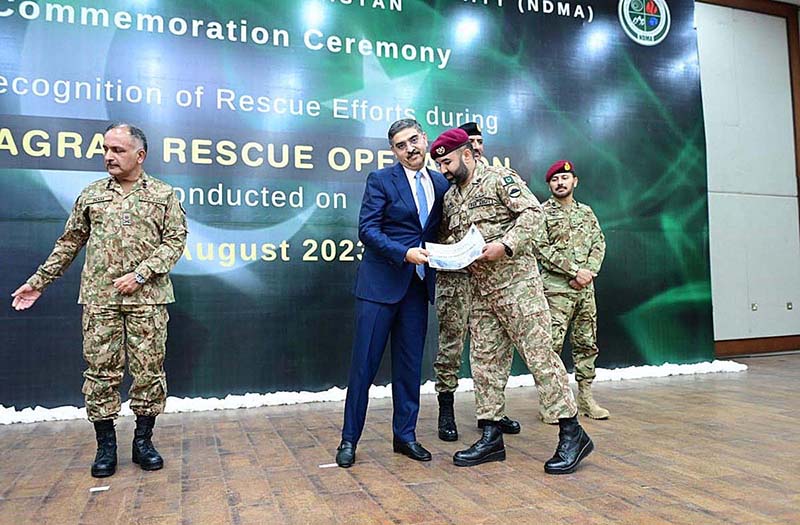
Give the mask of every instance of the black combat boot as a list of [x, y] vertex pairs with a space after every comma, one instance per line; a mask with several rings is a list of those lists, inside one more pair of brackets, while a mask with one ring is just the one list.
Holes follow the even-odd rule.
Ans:
[[567, 418], [563, 418], [559, 419], [559, 442], [554, 456], [545, 463], [544, 469], [547, 474], [566, 474], [574, 472], [581, 460], [590, 454], [595, 446], [590, 438], [578, 423], [577, 416]]
[[[500, 420], [496, 422], [504, 434], [519, 434], [521, 430], [521, 426], [519, 422], [511, 419], [507, 416], [503, 416]], [[478, 427], [483, 429], [487, 420], [478, 420]]]
[[502, 432], [497, 421], [485, 421], [483, 425], [483, 434], [481, 438], [468, 449], [456, 452], [453, 458], [454, 464], [458, 466], [474, 466], [483, 463], [495, 461], [504, 461], [506, 457]]
[[442, 392], [438, 394], [439, 411], [438, 424], [438, 435], [441, 440], [450, 442], [458, 440], [458, 435], [454, 412], [454, 394], [451, 392]]
[[151, 440], [152, 436], [152, 432], [155, 422], [155, 416], [145, 416], [137, 415], [136, 424], [132, 446], [132, 462], [139, 464], [142, 469], [147, 471], [158, 470], [163, 467], [163, 459], [153, 445]]
[[91, 476], [99, 478], [108, 477], [115, 473], [117, 462], [117, 448], [116, 435], [114, 427], [114, 421], [110, 419], [93, 422], [96, 434], [97, 448], [96, 456], [91, 468]]

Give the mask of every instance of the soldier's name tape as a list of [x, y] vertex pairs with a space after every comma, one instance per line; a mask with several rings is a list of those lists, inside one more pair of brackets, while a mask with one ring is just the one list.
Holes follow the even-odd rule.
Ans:
[[[165, 413], [172, 413], [247, 408], [330, 401], [345, 401], [346, 389], [334, 387], [324, 392], [281, 392], [262, 394], [229, 395], [223, 399], [215, 398], [181, 398], [171, 397], [167, 399]], [[716, 360], [712, 362], [679, 365], [667, 363], [659, 366], [640, 366], [612, 369], [596, 368], [597, 375], [595, 382], [624, 380], [698, 374], [743, 372], [748, 369], [746, 365], [732, 361]], [[71, 406], [65, 406], [47, 409], [40, 406], [18, 410], [14, 407], [5, 407], [0, 404], [0, 424], [26, 423], [87, 418], [85, 409]], [[534, 386], [533, 377], [529, 374], [509, 377], [508, 388]], [[391, 397], [391, 384], [384, 386], [371, 386], [368, 396], [373, 399], [387, 398]], [[473, 391], [473, 383], [471, 379], [460, 379], [458, 392]], [[433, 381], [427, 381], [421, 388], [421, 394], [435, 394], [435, 385]], [[133, 416], [128, 402], [124, 402], [120, 416]], [[574, 375], [570, 374], [570, 382], [574, 384]]]

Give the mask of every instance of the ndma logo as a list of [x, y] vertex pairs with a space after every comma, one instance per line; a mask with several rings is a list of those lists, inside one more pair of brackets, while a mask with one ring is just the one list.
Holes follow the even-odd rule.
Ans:
[[620, 22], [627, 35], [633, 40], [639, 44], [647, 46], [653, 46], [662, 42], [668, 35], [671, 24], [671, 17], [666, 0], [620, 0], [618, 10]]

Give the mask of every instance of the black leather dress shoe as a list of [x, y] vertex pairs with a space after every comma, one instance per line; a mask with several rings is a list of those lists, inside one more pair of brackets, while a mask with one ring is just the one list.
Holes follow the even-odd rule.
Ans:
[[347, 468], [353, 465], [355, 461], [355, 457], [356, 445], [348, 441], [343, 440], [337, 448], [336, 461], [338, 467]]
[[[511, 419], [507, 416], [503, 416], [501, 420], [497, 421], [496, 423], [503, 434], [519, 434], [521, 430], [521, 426], [519, 422]], [[478, 427], [483, 429], [486, 423], [486, 420], [478, 420]]]
[[395, 439], [393, 442], [393, 448], [394, 452], [400, 453], [412, 459], [419, 461], [430, 461], [432, 457], [430, 452], [423, 447], [419, 442], [415, 441], [405, 442], [401, 442]]

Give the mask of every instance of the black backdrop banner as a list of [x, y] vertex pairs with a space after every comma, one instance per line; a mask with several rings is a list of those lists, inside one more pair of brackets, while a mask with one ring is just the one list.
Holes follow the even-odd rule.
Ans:
[[[543, 173], [556, 158], [572, 159], [582, 180], [576, 196], [593, 207], [607, 235], [608, 254], [598, 281], [600, 367], [701, 362], [713, 357], [704, 132], [692, 0], [542, 1], [385, 0], [363, 1], [280, 0], [256, 2], [138, 1], [0, 2], [0, 241], [3, 247], [0, 288], [11, 294], [48, 255], [81, 188], [102, 176], [102, 131], [110, 121], [129, 121], [146, 130], [150, 144], [146, 171], [174, 185], [188, 213], [190, 234], [186, 252], [172, 274], [178, 303], [172, 305], [166, 367], [171, 395], [182, 397], [285, 391], [321, 391], [346, 384], [353, 325], [352, 283], [362, 249], [357, 237], [357, 215], [367, 173], [394, 162], [385, 137], [390, 122], [406, 116], [418, 119], [432, 139], [445, 129], [473, 119], [482, 125], [489, 161], [517, 169], [542, 201], [549, 196]], [[14, 312], [9, 301], [0, 318], [0, 405], [16, 407], [82, 405], [80, 308], [76, 303], [82, 257], [28, 312]], [[427, 380], [436, 349], [436, 319], [432, 314], [424, 364]], [[385, 366], [376, 382], [389, 381]]]

